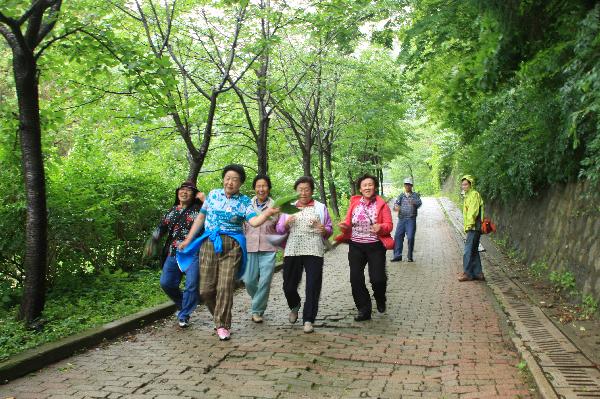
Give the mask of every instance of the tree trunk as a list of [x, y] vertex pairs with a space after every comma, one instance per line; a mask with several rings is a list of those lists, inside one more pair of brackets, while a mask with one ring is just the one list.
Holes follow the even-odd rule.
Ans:
[[347, 171], [347, 174], [349, 185], [351, 189], [351, 195], [356, 195], [356, 187], [352, 174], [352, 172], [349, 168]]
[[266, 12], [268, 16], [261, 18], [261, 35], [266, 44], [262, 54], [259, 58], [260, 64], [256, 70], [257, 82], [257, 99], [259, 122], [258, 134], [256, 143], [257, 147], [257, 158], [258, 174], [268, 175], [268, 131], [270, 120], [270, 115], [267, 109], [268, 100], [267, 77], [269, 71], [270, 55], [270, 50], [271, 30], [269, 16], [271, 11], [270, 0], [260, 2], [260, 9]]
[[197, 183], [197, 179], [201, 168], [202, 162], [203, 164], [202, 160], [195, 157], [192, 154], [188, 153], [188, 160], [189, 168], [188, 173], [187, 180], [192, 182]]
[[304, 150], [302, 152], [302, 164], [304, 176], [312, 176], [311, 169], [311, 159], [310, 148], [308, 151]]
[[337, 195], [337, 191], [335, 183], [332, 172], [331, 151], [330, 145], [324, 152], [325, 162], [325, 171], [328, 184], [330, 199], [330, 205], [335, 216], [339, 217], [340, 215]]
[[324, 158], [323, 149], [321, 144], [321, 140], [319, 140], [319, 165], [318, 169], [319, 175], [319, 181], [318, 183], [321, 200], [327, 207], [327, 198], [325, 188], [325, 181], [324, 162]]
[[377, 170], [377, 177], [379, 181], [379, 191], [381, 196], [385, 195], [384, 194], [383, 189], [383, 171], [381, 167], [380, 166]]
[[19, 317], [29, 324], [41, 315], [45, 302], [46, 275], [47, 269], [47, 213], [45, 179], [42, 151], [37, 68], [36, 61], [31, 51], [13, 48], [13, 64], [16, 90], [19, 109], [19, 131], [22, 154], [22, 165], [26, 195], [26, 226], [24, 264], [25, 278], [23, 295], [20, 306]]
[[270, 120], [268, 115], [266, 115], [264, 108], [259, 108], [259, 124], [258, 139], [256, 143], [257, 147], [257, 158], [258, 174], [268, 175], [268, 129]]
[[210, 143], [216, 110], [219, 92], [213, 92], [210, 98], [209, 108], [207, 113], [206, 122], [202, 135], [199, 138], [200, 145], [197, 154], [194, 158], [194, 164], [190, 163], [190, 169], [189, 176], [193, 181], [197, 181], [197, 177], [202, 167], [209, 150]]

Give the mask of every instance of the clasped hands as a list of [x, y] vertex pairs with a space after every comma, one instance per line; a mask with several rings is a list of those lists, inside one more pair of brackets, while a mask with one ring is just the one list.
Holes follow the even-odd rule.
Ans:
[[[379, 224], [372, 224], [371, 227], [370, 231], [375, 234], [378, 234], [381, 229], [381, 225]], [[342, 231], [345, 231], [351, 229], [351, 226], [350, 226], [344, 222], [342, 222], [338, 224], [338, 225]]]
[[[325, 226], [317, 219], [316, 219], [311, 222], [314, 231], [322, 235], [323, 236], [325, 236], [327, 232]], [[290, 215], [292, 216], [289, 216], [285, 223], [285, 227], [289, 229], [296, 221], [296, 217], [294, 215]]]

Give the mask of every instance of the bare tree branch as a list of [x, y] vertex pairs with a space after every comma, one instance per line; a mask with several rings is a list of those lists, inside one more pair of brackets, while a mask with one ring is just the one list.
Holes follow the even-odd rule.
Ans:
[[238, 147], [242, 147], [247, 149], [255, 153], [256, 154], [258, 154], [256, 148], [245, 144], [240, 143], [237, 143], [233, 144], [226, 144], [215, 146], [213, 146], [208, 150], [211, 151], [217, 150], [223, 148]]
[[123, 7], [115, 2], [111, 0], [107, 0], [109, 3], [130, 17], [135, 20], [139, 22], [142, 22], [142, 19], [133, 13], [125, 7]]
[[36, 60], [40, 58], [44, 51], [56, 42], [61, 40], [69, 36], [78, 32], [82, 31], [82, 27], [79, 27], [72, 30], [70, 30], [66, 32], [61, 35], [54, 37], [43, 45], [37, 52], [34, 57]]
[[54, 1], [49, 1], [48, 4], [51, 4], [49, 12], [47, 18], [47, 22], [42, 25], [35, 39], [35, 47], [40, 44], [42, 40], [46, 37], [55, 26], [58, 19], [60, 8], [63, 0], [56, 0]]

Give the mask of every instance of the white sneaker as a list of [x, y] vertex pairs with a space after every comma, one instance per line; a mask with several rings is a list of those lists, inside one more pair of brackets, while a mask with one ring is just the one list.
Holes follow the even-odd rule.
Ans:
[[263, 321], [263, 317], [259, 314], [256, 313], [252, 314], [252, 321], [256, 323], [262, 323]]
[[217, 333], [219, 340], [224, 341], [229, 340], [230, 338], [230, 333], [228, 329], [221, 327], [217, 329]]
[[310, 333], [314, 332], [314, 328], [312, 323], [310, 322], [305, 322], [304, 325], [304, 333]]
[[186, 317], [186, 318], [178, 320], [178, 324], [180, 328], [185, 328], [189, 327], [189, 317]]
[[291, 310], [288, 317], [290, 323], [295, 324], [298, 318], [298, 311], [297, 311]]

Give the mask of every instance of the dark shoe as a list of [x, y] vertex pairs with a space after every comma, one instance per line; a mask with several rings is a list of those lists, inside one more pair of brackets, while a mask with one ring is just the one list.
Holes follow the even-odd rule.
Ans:
[[386, 310], [386, 306], [385, 302], [383, 303], [377, 303], [377, 309], [379, 313], [384, 313]]
[[475, 278], [475, 280], [482, 281], [486, 281], [485, 277], [483, 273], [478, 274]]
[[473, 280], [468, 274], [464, 273], [463, 273], [459, 276], [458, 281], [461, 282], [467, 281], [471, 281]]
[[413, 262], [415, 261], [411, 258], [408, 258], [407, 261], [409, 262]]
[[358, 322], [363, 321], [370, 320], [371, 318], [371, 313], [369, 312], [362, 312], [360, 313], [354, 317], [354, 320]]
[[390, 261], [393, 262], [398, 262], [402, 261], [402, 257], [397, 257], [395, 258], [394, 258]]

